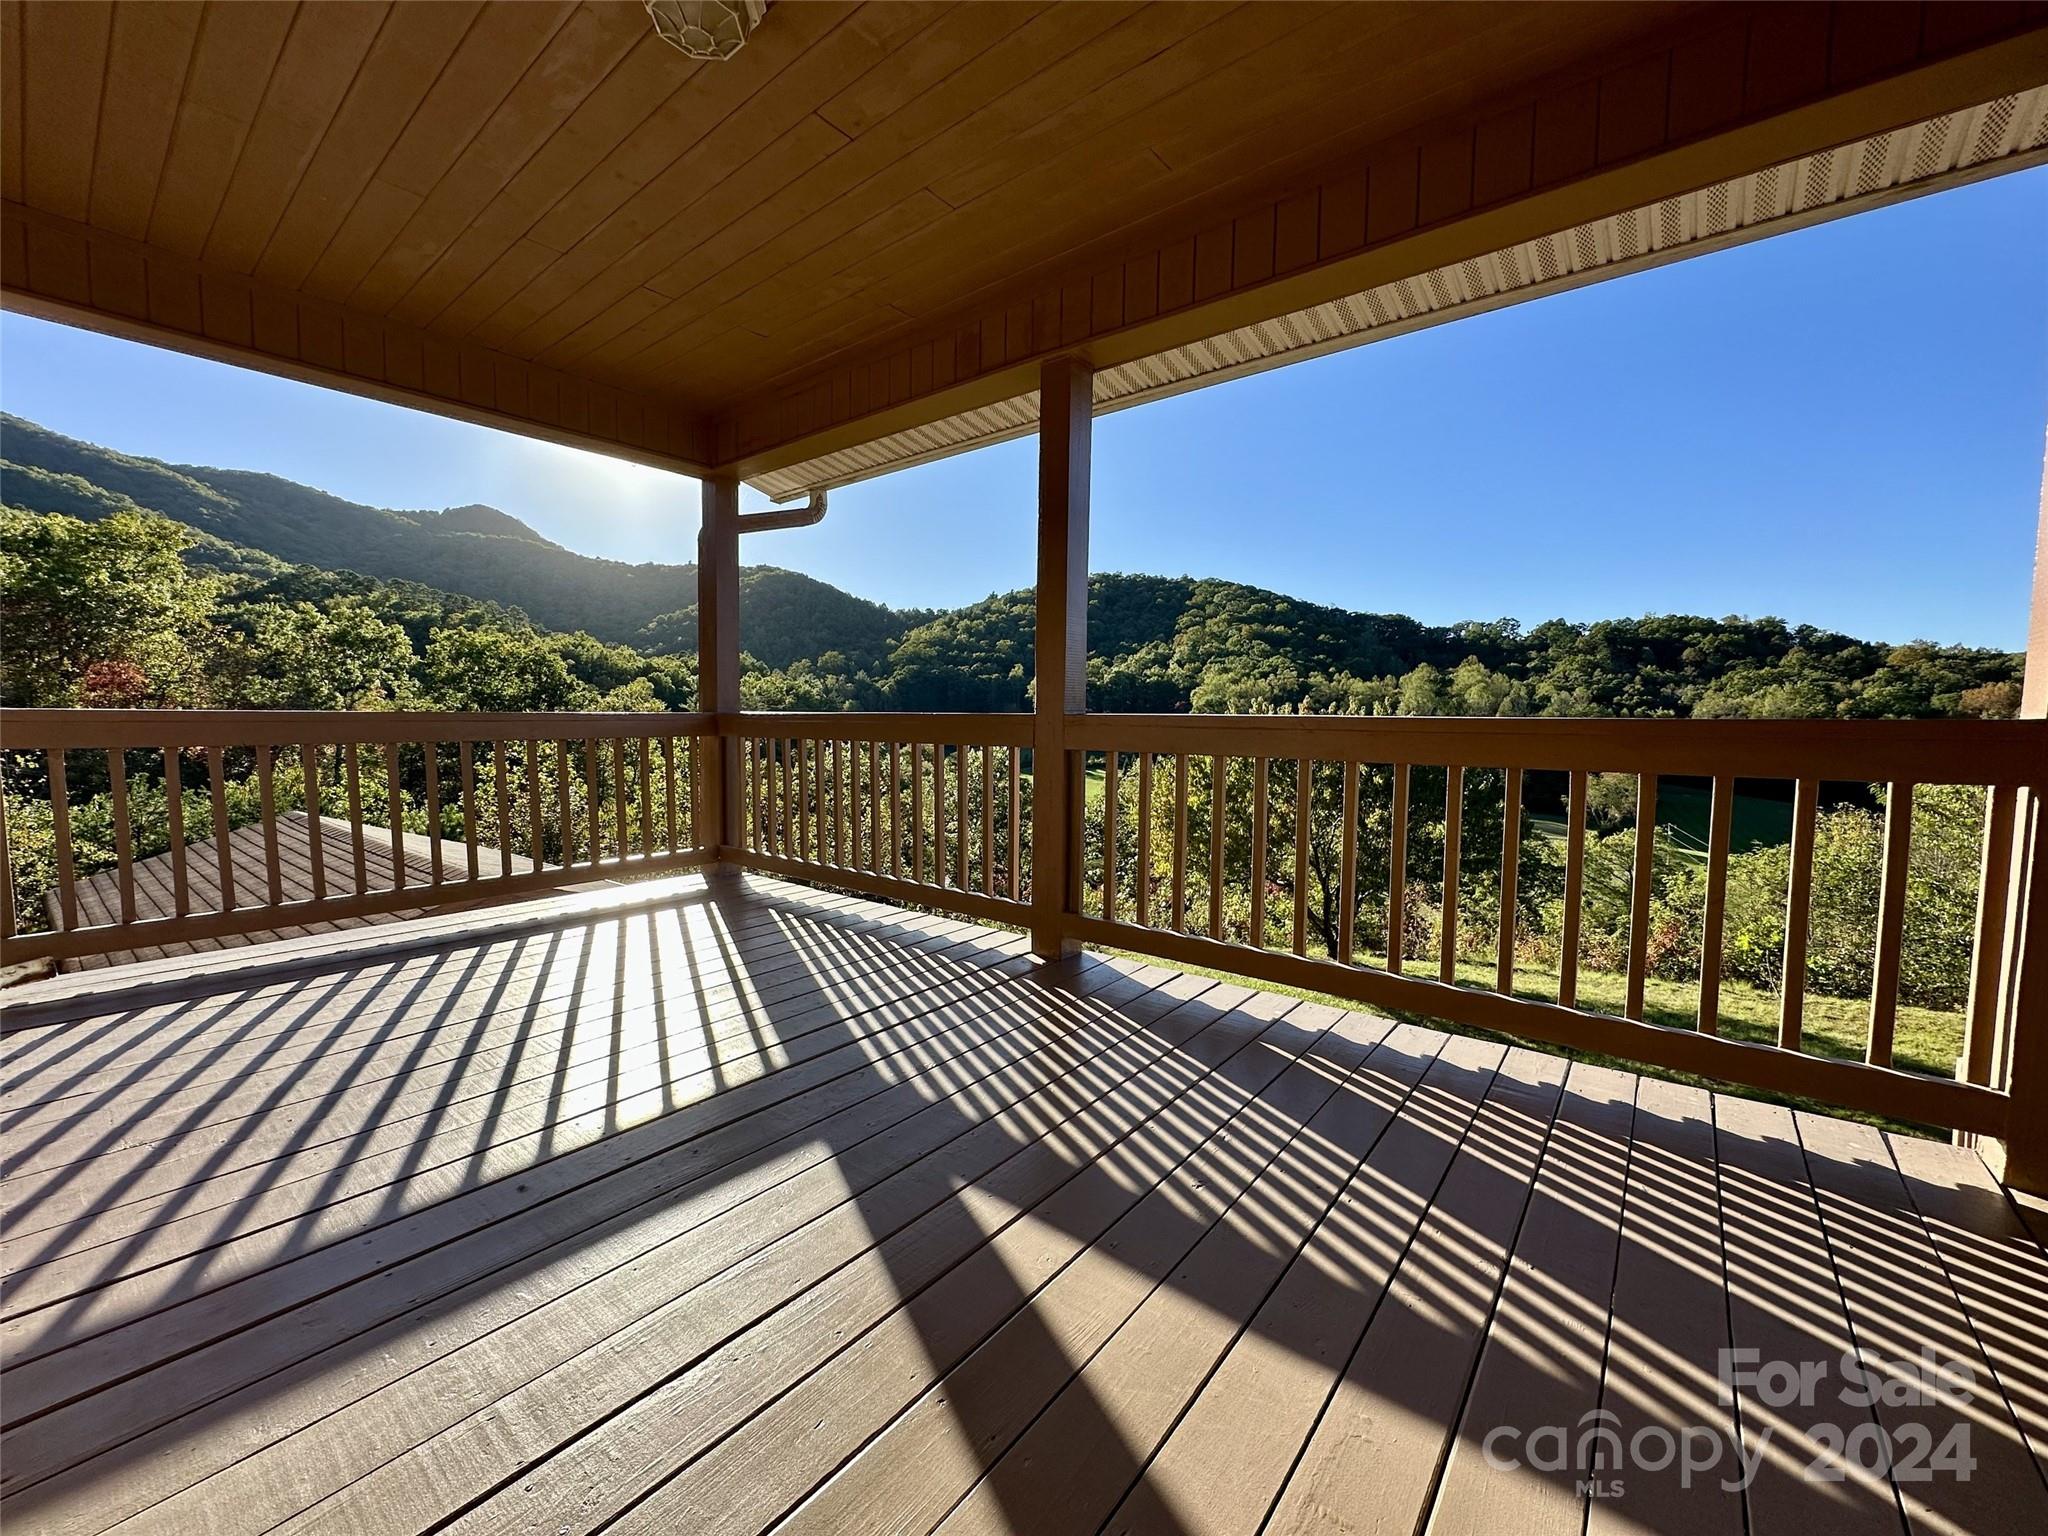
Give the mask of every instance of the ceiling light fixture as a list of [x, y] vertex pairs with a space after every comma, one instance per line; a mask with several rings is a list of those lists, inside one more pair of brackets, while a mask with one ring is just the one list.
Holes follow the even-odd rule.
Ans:
[[692, 59], [725, 60], [735, 55], [760, 23], [770, 0], [644, 0], [658, 36]]

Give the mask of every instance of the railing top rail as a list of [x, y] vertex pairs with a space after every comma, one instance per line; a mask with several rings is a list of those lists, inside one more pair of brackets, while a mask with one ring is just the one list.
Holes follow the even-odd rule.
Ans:
[[716, 717], [708, 714], [624, 711], [532, 712], [102, 709], [35, 709], [0, 710], [0, 749], [31, 750], [292, 745], [371, 744], [505, 740], [711, 735], [717, 731]]
[[1088, 714], [1067, 716], [1065, 741], [1070, 749], [1175, 752], [1472, 767], [1639, 772], [1690, 776], [2021, 785], [2048, 785], [2048, 721], [1910, 720], [1761, 720], [1488, 718]]
[[815, 712], [747, 712], [721, 713], [718, 718], [720, 733], [771, 738], [813, 738], [951, 745], [1026, 747], [1032, 744], [1033, 716], [1022, 713], [943, 713], [876, 711]]

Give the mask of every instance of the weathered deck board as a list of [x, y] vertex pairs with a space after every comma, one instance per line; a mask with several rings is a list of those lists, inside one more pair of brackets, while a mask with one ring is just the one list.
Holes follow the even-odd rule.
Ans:
[[[1883, 1468], [1824, 1485], [1799, 1475], [1816, 1451], [1796, 1411], [1716, 1391], [1720, 1348], [1835, 1364], [1851, 1346], [1893, 1357], [1930, 1344], [1972, 1367], [1973, 1479], [1905, 1487], [1909, 1527], [2007, 1530], [2047, 1521], [2048, 1347], [2039, 1311], [2048, 1258], [1973, 1153], [1097, 955], [1043, 967], [1016, 935], [770, 880], [691, 878], [661, 907], [547, 917], [520, 930], [213, 983], [202, 973], [160, 999], [7, 1034], [0, 1055], [6, 1516], [36, 1532], [449, 1531], [1143, 1531], [1157, 1534], [1359, 1529], [1897, 1530], [1900, 1503]], [[1498, 1470], [1481, 1450], [1489, 1429], [1566, 1426], [1603, 1409], [1622, 1431], [1702, 1425], [1765, 1456], [1747, 1493], [1685, 1491], [1676, 1469], [1627, 1471], [1621, 1496], [1586, 1499], [1577, 1468]], [[1958, 1421], [1938, 1405], [1857, 1411], [1869, 1430]]]

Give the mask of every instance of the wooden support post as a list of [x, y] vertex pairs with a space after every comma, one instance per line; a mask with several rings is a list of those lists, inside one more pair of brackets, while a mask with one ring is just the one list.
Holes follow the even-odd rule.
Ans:
[[1066, 747], [1065, 716], [1086, 711], [1088, 552], [1092, 427], [1092, 368], [1076, 358], [1056, 358], [1041, 369], [1032, 822], [1032, 949], [1040, 957], [1056, 958], [1078, 947], [1064, 935], [1064, 914], [1079, 911], [1078, 865], [1073, 859], [1069, 823], [1082, 815], [1086, 799]]
[[[739, 634], [738, 481], [714, 476], [702, 482], [702, 518], [698, 556], [699, 663], [698, 711], [708, 713], [736, 712], [739, 708]], [[740, 843], [737, 736], [721, 735], [706, 742], [703, 777], [693, 785], [698, 846], [711, 850], [735, 849]]]
[[[1981, 1146], [1987, 1160], [2009, 1186], [2037, 1195], [2048, 1195], [2048, 790], [2038, 782], [2018, 791], [2008, 878], [1991, 1085], [2004, 1088], [2012, 1099], [2006, 1139]], [[2020, 714], [2022, 718], [2048, 718], [2048, 467], [2044, 467], [2025, 669]]]

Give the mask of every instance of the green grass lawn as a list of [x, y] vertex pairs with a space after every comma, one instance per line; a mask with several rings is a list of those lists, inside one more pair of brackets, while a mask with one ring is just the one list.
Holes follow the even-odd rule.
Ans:
[[[1710, 824], [1711, 791], [1703, 788], [1666, 784], [1659, 789], [1657, 822], [1669, 835], [1669, 846], [1686, 862], [1704, 864]], [[1737, 795], [1731, 817], [1731, 851], [1738, 854], [1759, 847], [1786, 843], [1790, 840], [1791, 804], [1759, 796]], [[1564, 816], [1532, 815], [1527, 819], [1527, 831], [1562, 844], [1568, 833]]]

